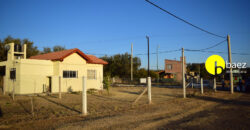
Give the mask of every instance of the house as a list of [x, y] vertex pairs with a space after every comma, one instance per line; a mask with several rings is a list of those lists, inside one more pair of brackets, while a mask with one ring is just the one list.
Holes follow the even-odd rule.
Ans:
[[[182, 81], [182, 57], [180, 57], [180, 61], [174, 60], [165, 59], [165, 71], [164, 71], [160, 73], [164, 79], [171, 79], [175, 80], [179, 82]], [[186, 62], [184, 62], [185, 67], [186, 66]], [[185, 59], [184, 61], [186, 61]]]
[[72, 49], [49, 53], [30, 57], [29, 59], [26, 59], [26, 47], [25, 43], [22, 48], [17, 46], [13, 43], [7, 45], [8, 50], [8, 54], [7, 61], [0, 62], [0, 66], [4, 67], [4, 72], [1, 77], [3, 82], [2, 84], [4, 92], [9, 93], [13, 91], [13, 87], [16, 94], [27, 94], [48, 92], [53, 93], [59, 92], [59, 85], [61, 85], [61, 92], [78, 91], [82, 91], [82, 76], [86, 77], [86, 83], [87, 89], [93, 88], [98, 90], [103, 89], [103, 67], [107, 62], [92, 55], [87, 55], [82, 52], [78, 49]]

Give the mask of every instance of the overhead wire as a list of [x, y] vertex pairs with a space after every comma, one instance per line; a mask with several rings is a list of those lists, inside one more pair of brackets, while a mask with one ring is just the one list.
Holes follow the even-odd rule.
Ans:
[[185, 49], [183, 50], [190, 51], [201, 51], [211, 49], [217, 46], [218, 46], [228, 40], [226, 39], [224, 39], [224, 40], [213, 45], [209, 47], [201, 49]]
[[214, 36], [222, 38], [226, 38], [227, 37], [223, 36], [210, 32], [206, 30], [191, 23], [181, 18], [170, 12], [165, 9], [164, 9], [152, 2], [148, 0], [144, 0], [147, 2], [163, 11], [172, 16], [189, 25], [199, 30]]

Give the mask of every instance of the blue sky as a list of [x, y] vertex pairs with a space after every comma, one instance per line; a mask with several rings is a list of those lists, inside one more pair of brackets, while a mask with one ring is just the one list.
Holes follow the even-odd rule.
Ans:
[[[147, 53], [147, 42], [145, 36], [150, 36], [150, 52], [155, 52], [159, 44], [159, 51], [164, 51], [180, 49], [182, 46], [186, 49], [196, 49], [205, 48], [215, 44], [223, 40], [222, 38], [215, 37], [200, 31], [182, 22], [154, 7], [143, 0], [93, 0], [89, 1], [65, 0], [0, 0], [0, 39], [2, 40], [9, 35], [15, 38], [27, 38], [35, 43], [41, 51], [45, 47], [52, 47], [55, 45], [61, 45], [67, 48], [78, 48], [86, 53], [95, 54], [106, 54], [110, 55], [120, 53], [130, 52], [131, 43], [134, 43], [134, 55], [143, 53]], [[214, 33], [225, 36], [228, 34], [231, 36], [232, 52], [241, 53], [249, 53], [250, 47], [250, 2], [247, 0], [151, 0], [156, 4], [184, 19], [196, 25]], [[199, 63], [204, 62], [208, 56], [212, 55], [212, 53], [191, 52], [184, 52], [188, 62]], [[159, 54], [159, 68], [164, 69], [164, 59], [179, 59], [181, 52]], [[250, 55], [234, 55], [233, 53], [232, 58], [233, 62], [247, 62], [250, 66]], [[222, 51], [227, 52], [227, 43], [225, 42], [211, 51]], [[156, 69], [156, 55], [150, 55], [151, 64], [151, 68]], [[142, 61], [142, 68], [147, 66], [147, 55], [139, 55]], [[226, 60], [228, 54], [219, 54]]]

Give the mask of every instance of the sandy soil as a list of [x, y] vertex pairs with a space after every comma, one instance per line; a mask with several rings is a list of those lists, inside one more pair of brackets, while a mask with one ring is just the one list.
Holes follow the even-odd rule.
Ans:
[[[152, 87], [152, 104], [148, 105], [147, 94], [145, 94], [134, 106], [132, 103], [143, 89], [142, 87], [113, 87], [109, 96], [105, 90], [103, 93], [88, 94], [88, 116], [81, 116], [81, 93], [69, 94], [63, 94], [62, 99], [58, 99], [56, 94], [48, 96], [43, 95], [30, 97], [31, 96], [16, 96], [15, 101], [14, 101], [8, 96], [0, 95], [0, 129], [83, 129], [250, 129], [250, 94], [236, 93], [232, 95], [228, 92], [218, 91], [215, 94], [213, 91], [206, 89], [203, 95], [200, 94], [199, 89], [187, 89], [187, 99], [182, 99], [182, 89], [174, 88], [162, 88]], [[31, 99], [33, 99], [34, 107], [34, 117], [31, 113]]]

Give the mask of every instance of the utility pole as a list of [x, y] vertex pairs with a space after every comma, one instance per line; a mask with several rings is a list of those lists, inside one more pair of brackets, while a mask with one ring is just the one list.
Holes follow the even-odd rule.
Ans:
[[158, 51], [159, 45], [157, 45], [157, 51], [156, 49], [157, 54], [156, 52], [157, 56], [157, 72], [158, 70]]
[[148, 77], [150, 77], [150, 72], [149, 69], [150, 71], [150, 66], [149, 53], [149, 38], [150, 37], [146, 36], [148, 45]]
[[230, 38], [230, 37], [231, 36], [227, 35], [228, 49], [228, 55], [230, 66], [230, 79], [231, 93], [232, 95], [234, 92], [233, 80], [232, 67], [232, 62], [231, 51]]
[[131, 81], [133, 81], [133, 43], [131, 43]]
[[183, 98], [186, 98], [186, 92], [185, 79], [185, 63], [184, 59], [185, 61], [184, 54], [184, 48], [182, 48], [182, 79], [183, 93]]
[[157, 55], [157, 73], [158, 71], [157, 83], [159, 86], [159, 74], [158, 61], [158, 53], [159, 45], [157, 45], [157, 51], [156, 49]]

